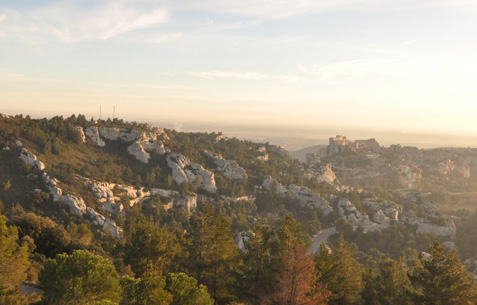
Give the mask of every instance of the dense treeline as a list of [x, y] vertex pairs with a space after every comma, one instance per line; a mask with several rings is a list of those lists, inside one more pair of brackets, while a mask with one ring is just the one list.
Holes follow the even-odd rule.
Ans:
[[[472, 275], [466, 271], [454, 251], [446, 251], [436, 240], [429, 246], [428, 253], [401, 257], [396, 260], [388, 258], [378, 259], [373, 267], [364, 268], [357, 260], [357, 247], [345, 241], [342, 234], [331, 248], [322, 244], [318, 254], [314, 256], [305, 253], [308, 247], [302, 227], [289, 213], [272, 226], [261, 219], [257, 220], [253, 229], [239, 236], [245, 242], [243, 251], [236, 246], [230, 229], [232, 220], [212, 205], [205, 205], [192, 216], [187, 232], [174, 229], [139, 214], [131, 219], [123, 242], [110, 241], [109, 250], [101, 253], [87, 243], [79, 244], [89, 234], [81, 234], [78, 227], [63, 231], [48, 220], [25, 214], [8, 226], [5, 216], [0, 216], [0, 301], [4, 304], [122, 304], [377, 304], [474, 304], [477, 300], [477, 289]], [[14, 288], [28, 277], [38, 255], [44, 255], [41, 268], [36, 267], [43, 294], [39, 296], [20, 297]], [[48, 244], [57, 244], [58, 240], [68, 241], [69, 250], [54, 245], [46, 256], [41, 248]], [[74, 242], [65, 236], [83, 236]]]

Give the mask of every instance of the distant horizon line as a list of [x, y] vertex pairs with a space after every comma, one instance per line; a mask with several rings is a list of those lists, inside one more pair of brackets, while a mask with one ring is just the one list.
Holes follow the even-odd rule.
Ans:
[[[399, 145], [417, 147], [421, 149], [442, 148], [477, 148], [477, 135], [468, 134], [450, 133], [418, 129], [375, 128], [362, 126], [338, 126], [326, 125], [320, 126], [292, 124], [283, 124], [279, 126], [275, 124], [230, 122], [226, 123], [214, 122], [167, 120], [158, 121], [145, 118], [144, 119], [134, 118], [124, 119], [116, 117], [114, 118], [128, 122], [146, 123], [156, 126], [186, 132], [222, 132], [225, 136], [258, 142], [268, 142], [272, 144], [279, 145], [289, 150], [294, 151], [316, 145], [327, 145], [331, 137], [342, 135], [353, 141], [365, 139], [375, 138], [381, 146]], [[10, 116], [27, 115], [35, 119], [50, 118], [57, 116], [69, 117], [73, 115], [77, 116], [81, 114], [96, 120], [94, 115], [77, 113], [67, 114], [63, 113], [53, 114], [49, 112], [41, 114], [37, 113], [27, 114], [23, 113], [13, 114], [2, 112]], [[113, 119], [109, 116], [100, 120]]]

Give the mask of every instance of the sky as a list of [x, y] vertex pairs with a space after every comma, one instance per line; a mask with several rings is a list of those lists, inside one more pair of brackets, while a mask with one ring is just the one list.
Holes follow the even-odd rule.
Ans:
[[81, 113], [98, 118], [100, 106], [103, 118], [110, 116], [115, 105], [116, 116], [127, 120], [146, 121], [169, 126], [207, 126], [231, 130], [241, 127], [254, 130], [270, 130], [309, 131], [325, 131], [331, 136], [340, 132], [386, 134], [445, 134], [448, 140], [433, 139], [436, 145], [451, 145], [453, 134], [477, 140], [477, 2], [473, 0], [176, 0], [118, 0], [16, 1], [5, 0], [0, 3], [0, 112], [11, 114], [23, 113], [38, 117]]

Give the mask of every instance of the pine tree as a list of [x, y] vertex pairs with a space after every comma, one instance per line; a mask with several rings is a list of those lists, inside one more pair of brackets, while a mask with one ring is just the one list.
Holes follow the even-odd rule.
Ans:
[[166, 226], [161, 226], [156, 222], [148, 221], [141, 215], [134, 226], [130, 241], [126, 244], [125, 251], [125, 263], [131, 265], [131, 268], [138, 278], [151, 273], [159, 273], [166, 274], [169, 266], [174, 259], [177, 253], [181, 251], [179, 243], [177, 242], [173, 233], [169, 231]]
[[275, 237], [274, 231], [270, 228], [264, 225], [262, 219], [258, 219], [252, 232], [248, 236], [248, 241], [245, 242], [246, 253], [243, 254], [243, 264], [241, 269], [242, 277], [239, 282], [243, 283], [243, 291], [244, 299], [253, 304], [261, 304], [264, 299], [273, 292], [280, 266], [279, 263], [279, 258], [277, 254], [278, 250], [278, 241]]
[[317, 258], [318, 276], [318, 280], [323, 282], [325, 288], [332, 292], [329, 303], [331, 305], [336, 305], [359, 304], [362, 299], [361, 294], [364, 285], [362, 280], [363, 274], [363, 270], [361, 266], [354, 257], [354, 249], [344, 240], [343, 235], [341, 235], [331, 253], [324, 247], [321, 248], [320, 254]]
[[71, 255], [63, 254], [57, 255], [55, 259], [50, 259], [45, 262], [44, 266], [39, 275], [39, 279], [44, 290], [43, 299], [46, 304], [93, 304], [102, 303], [116, 304], [119, 302], [121, 290], [119, 283], [119, 277], [112, 263], [100, 256], [91, 254], [88, 250], [77, 250]]
[[18, 243], [18, 232], [16, 226], [6, 226], [6, 217], [0, 214], [0, 295], [12, 289], [26, 279], [26, 271], [29, 265], [28, 257], [29, 255], [28, 250], [28, 246], [24, 244], [20, 246]]
[[407, 267], [402, 263], [391, 259], [387, 259], [379, 263], [378, 273], [377, 273], [370, 269], [366, 271], [364, 278], [366, 284], [364, 288], [363, 295], [366, 304], [373, 305], [389, 305], [398, 304], [402, 305], [411, 304], [410, 298], [411, 284], [406, 271]]
[[233, 298], [228, 287], [231, 280], [231, 275], [230, 271], [237, 255], [237, 250], [230, 232], [231, 219], [227, 217], [221, 212], [216, 212], [214, 206], [205, 205], [204, 211], [200, 211], [191, 217], [189, 230], [186, 235], [188, 255], [187, 264], [190, 274], [197, 278], [198, 283], [206, 285], [210, 294], [215, 300], [217, 304], [224, 304]]
[[413, 294], [413, 299], [415, 304], [430, 305], [458, 305], [475, 304], [477, 301], [477, 287], [473, 277], [464, 267], [460, 261], [454, 250], [446, 254], [442, 245], [436, 240], [433, 245], [428, 246], [430, 257], [420, 254], [415, 267], [410, 273], [411, 282], [417, 290]]

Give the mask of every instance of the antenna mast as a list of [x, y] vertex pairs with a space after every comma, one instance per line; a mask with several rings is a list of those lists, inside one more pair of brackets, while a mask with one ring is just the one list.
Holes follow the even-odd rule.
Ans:
[[115, 105], [113, 105], [113, 121], [115, 117]]

